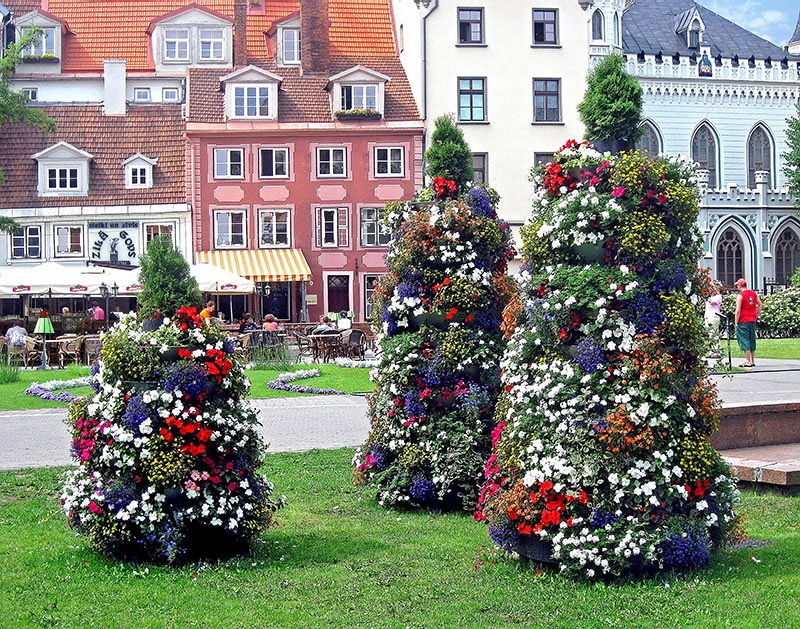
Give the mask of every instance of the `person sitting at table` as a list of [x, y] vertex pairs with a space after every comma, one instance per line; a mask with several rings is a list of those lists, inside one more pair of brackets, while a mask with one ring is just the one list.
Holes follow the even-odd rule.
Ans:
[[26, 339], [28, 336], [26, 329], [17, 323], [9, 328], [8, 329], [5, 334], [5, 339], [8, 346], [10, 348], [21, 351], [26, 345]]
[[212, 316], [213, 317], [216, 309], [216, 305], [214, 301], [208, 301], [205, 307], [200, 312], [198, 316], [205, 322], [209, 320]]
[[247, 312], [242, 315], [242, 322], [240, 323], [239, 330], [240, 334], [243, 334], [258, 329], [258, 325], [254, 322], [253, 315]]
[[312, 330], [312, 334], [320, 334], [332, 331], [335, 329], [330, 325], [330, 318], [326, 315], [320, 315], [320, 323]]
[[342, 310], [339, 314], [339, 318], [336, 323], [338, 331], [347, 330], [352, 328], [352, 322], [348, 315], [347, 311]]
[[281, 325], [273, 314], [265, 314], [262, 328], [265, 330], [277, 330], [281, 329]]

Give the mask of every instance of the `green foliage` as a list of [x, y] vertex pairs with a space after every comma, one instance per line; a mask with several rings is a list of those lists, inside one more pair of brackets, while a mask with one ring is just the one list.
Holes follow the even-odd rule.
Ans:
[[141, 259], [140, 278], [144, 287], [137, 300], [143, 317], [170, 316], [181, 307], [195, 307], [201, 305], [202, 297], [196, 281], [191, 274], [189, 266], [181, 253], [177, 250], [168, 236], [155, 237], [149, 244], [146, 253]]
[[0, 358], [0, 384], [5, 384], [20, 381], [20, 366], [15, 362], [6, 361]]
[[431, 144], [425, 154], [427, 174], [432, 178], [439, 177], [449, 180], [455, 181], [460, 189], [474, 177], [472, 165], [472, 153], [463, 136], [463, 132], [458, 128], [452, 115], [442, 115], [435, 120], [435, 129], [431, 137]]
[[624, 56], [614, 53], [597, 64], [587, 78], [587, 90], [582, 101], [578, 107], [581, 119], [586, 127], [585, 138], [589, 140], [626, 140], [631, 143], [635, 142], [641, 135], [642, 88], [635, 79], [624, 71]]
[[790, 281], [791, 282], [791, 286], [796, 287], [800, 287], [800, 267], [798, 267], [795, 271]]
[[[21, 60], [21, 54], [24, 49], [36, 40], [42, 33], [41, 29], [36, 28], [18, 41], [8, 45], [4, 54], [0, 59], [0, 128], [10, 122], [22, 122], [46, 133], [55, 131], [56, 125], [54, 121], [39, 110], [28, 106], [29, 100], [26, 94], [11, 89], [10, 82], [15, 67]], [[8, 232], [17, 225], [10, 226], [6, 223], [0, 222], [0, 230]], [[0, 184], [3, 184], [3, 173], [0, 169]]]
[[[791, 193], [795, 196], [795, 206], [800, 207], [800, 105], [798, 103], [796, 115], [787, 119], [788, 126], [786, 132], [786, 142], [789, 150], [781, 155], [784, 161], [783, 171], [788, 181]], [[793, 277], [793, 285], [797, 286], [798, 284]]]
[[[757, 335], [761, 338], [770, 338], [781, 339], [800, 336], [800, 287], [787, 289], [771, 295], [762, 295], [763, 308], [756, 325]], [[724, 295], [722, 307], [722, 313], [729, 317], [732, 325], [736, 303], [736, 294]], [[759, 345], [759, 356], [763, 355], [761, 345]]]

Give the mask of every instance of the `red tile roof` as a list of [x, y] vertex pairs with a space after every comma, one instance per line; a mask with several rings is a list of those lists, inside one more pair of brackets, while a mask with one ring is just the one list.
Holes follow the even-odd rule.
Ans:
[[[302, 74], [297, 67], [276, 67], [274, 62], [260, 65], [283, 78], [279, 94], [278, 113], [280, 122], [328, 122], [332, 120], [329, 93], [325, 89], [329, 77], [357, 65], [363, 66], [391, 77], [385, 88], [384, 120], [413, 120], [419, 117], [411, 89], [401, 64], [397, 58], [383, 57], [362, 58], [354, 57], [331, 57], [330, 62], [330, 71], [323, 75]], [[224, 96], [220, 89], [219, 78], [231, 71], [223, 69], [194, 69], [189, 70], [188, 90], [189, 98], [189, 122], [203, 122], [210, 123], [223, 122]]]
[[[0, 208], [27, 208], [31, 207], [125, 205], [186, 202], [185, 182], [185, 126], [179, 106], [131, 106], [126, 116], [104, 116], [100, 106], [58, 106], [43, 108], [58, 124], [57, 132], [47, 135], [20, 123], [6, 124], [0, 136], [0, 164], [5, 174], [5, 182], [0, 189]], [[89, 194], [85, 197], [37, 197], [37, 163], [30, 156], [63, 140], [93, 155], [90, 170]], [[130, 190], [124, 188], [124, 169], [121, 161], [138, 152], [158, 160], [153, 170], [154, 188]]]

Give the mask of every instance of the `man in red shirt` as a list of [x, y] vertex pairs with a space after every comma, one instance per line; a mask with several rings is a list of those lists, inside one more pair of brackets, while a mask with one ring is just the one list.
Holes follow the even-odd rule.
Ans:
[[741, 367], [755, 367], [754, 360], [754, 355], [756, 348], [756, 339], [755, 326], [763, 305], [760, 296], [755, 292], [747, 288], [747, 281], [740, 277], [735, 284], [739, 292], [737, 299], [735, 314], [736, 334], [740, 348], [745, 354], [745, 362]]

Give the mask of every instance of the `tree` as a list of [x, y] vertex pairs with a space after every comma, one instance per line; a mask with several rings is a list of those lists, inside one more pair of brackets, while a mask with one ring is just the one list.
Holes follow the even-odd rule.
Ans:
[[617, 54], [608, 56], [594, 68], [587, 78], [587, 88], [583, 100], [578, 107], [581, 119], [586, 127], [585, 139], [592, 141], [622, 140], [632, 145], [641, 135], [642, 89], [638, 82], [624, 70], [624, 56]]
[[138, 298], [141, 314], [145, 317], [172, 316], [178, 308], [201, 305], [202, 297], [195, 279], [191, 274], [189, 266], [181, 253], [174, 246], [169, 236], [162, 235], [153, 239], [148, 245], [146, 253], [141, 257], [140, 279], [144, 287]]
[[786, 132], [786, 142], [789, 150], [781, 155], [784, 161], [783, 171], [788, 181], [791, 192], [795, 199], [795, 206], [800, 208], [800, 103], [797, 106], [797, 115], [786, 120], [788, 124]]
[[467, 182], [472, 180], [474, 176], [472, 165], [472, 153], [463, 136], [463, 132], [456, 125], [452, 115], [442, 115], [435, 120], [435, 129], [431, 137], [431, 144], [425, 154], [427, 165], [426, 170], [429, 176], [433, 178], [439, 177], [456, 182], [460, 191]]

